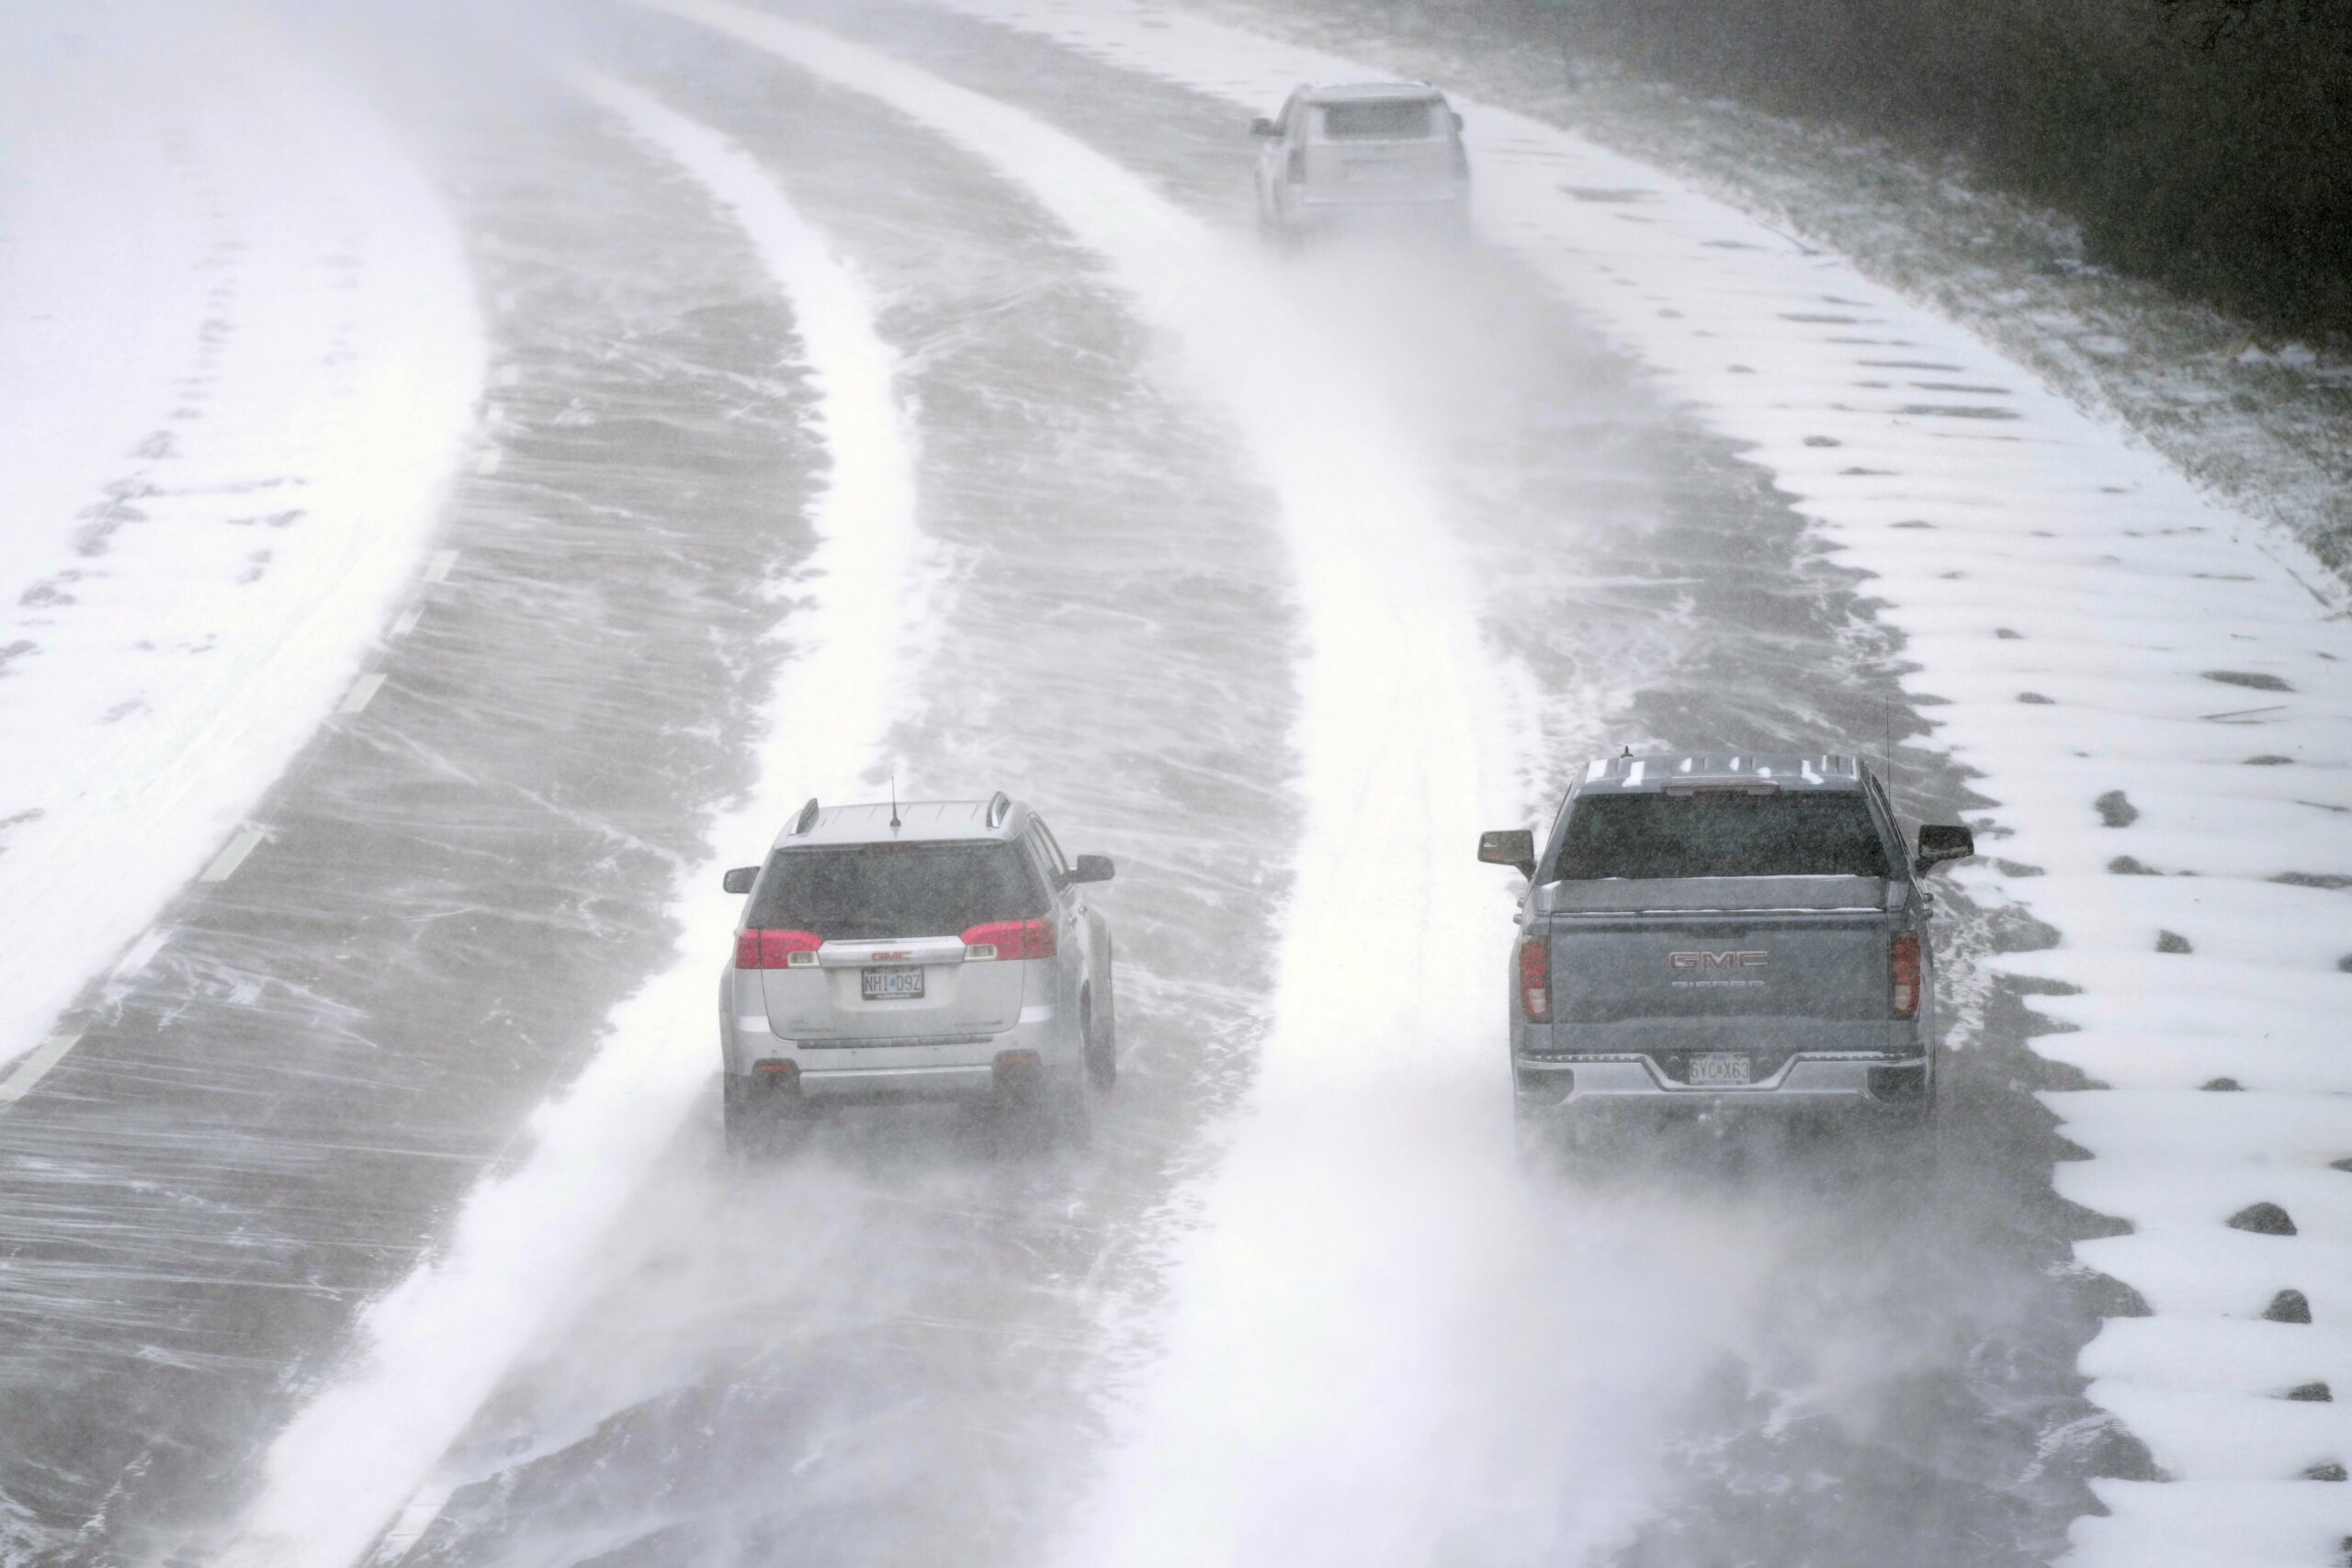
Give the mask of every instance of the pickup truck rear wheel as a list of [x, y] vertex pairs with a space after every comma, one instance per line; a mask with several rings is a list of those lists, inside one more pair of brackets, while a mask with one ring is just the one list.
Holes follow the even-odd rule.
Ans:
[[1902, 1138], [1931, 1156], [1939, 1150], [1943, 1138], [1943, 1120], [1932, 1083], [1924, 1100], [1918, 1104], [1902, 1108], [1894, 1112], [1894, 1125]]
[[1531, 1174], [1557, 1171], [1587, 1151], [1594, 1134], [1590, 1118], [1572, 1109], [1565, 1113], [1555, 1107], [1514, 1107], [1514, 1145], [1521, 1169]]

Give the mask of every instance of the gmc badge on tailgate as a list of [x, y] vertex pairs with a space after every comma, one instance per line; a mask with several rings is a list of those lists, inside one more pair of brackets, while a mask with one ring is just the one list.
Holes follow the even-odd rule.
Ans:
[[1768, 953], [1758, 951], [1715, 953], [1693, 952], [1678, 952], [1668, 954], [1670, 967], [1677, 969], [1758, 969], [1768, 966]]

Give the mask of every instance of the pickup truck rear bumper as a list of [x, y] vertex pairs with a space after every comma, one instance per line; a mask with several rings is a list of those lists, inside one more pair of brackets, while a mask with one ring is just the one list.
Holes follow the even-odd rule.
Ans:
[[1931, 1086], [1931, 1064], [1925, 1055], [1905, 1058], [1842, 1053], [1794, 1055], [1760, 1080], [1741, 1086], [1695, 1086], [1671, 1078], [1652, 1057], [1637, 1055], [1515, 1059], [1513, 1077], [1522, 1114], [1569, 1113], [1571, 1107], [1614, 1104], [1630, 1109], [1636, 1102], [1779, 1111], [1823, 1111], [1845, 1102], [1862, 1110], [1914, 1111], [1924, 1103]]

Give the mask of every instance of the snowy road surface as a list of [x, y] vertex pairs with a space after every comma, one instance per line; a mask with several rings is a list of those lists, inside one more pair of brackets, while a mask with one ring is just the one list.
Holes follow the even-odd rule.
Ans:
[[[1283, 40], [1283, 18], [1086, 0], [844, 6], [614, 4], [343, 32], [111, 5], [10, 37], [0, 484], [15, 621], [0, 643], [0, 723], [12, 739], [0, 897], [39, 948], [1, 990], [0, 1563], [2326, 1563], [2350, 1535], [2352, 1183], [2341, 1024], [2352, 994], [2352, 679], [2342, 589], [2284, 539], [2215, 508], [2142, 447], [1848, 265], [1458, 82], [1480, 178], [1480, 243], [1268, 255], [1249, 241], [1247, 122], [1295, 84], [1396, 71], [1377, 38], [1343, 61]], [[1943, 897], [1951, 1103], [1932, 1151], [1872, 1138], [1667, 1146], [1634, 1169], [1524, 1178], [1510, 1158], [1499, 978], [1514, 883], [1468, 854], [1476, 829], [1534, 820], [1577, 760], [1616, 745], [1891, 751], [1906, 815], [1973, 821], [1989, 854]], [[1037, 1155], [952, 1111], [842, 1119], [786, 1159], [743, 1168], [718, 1157], [708, 990], [733, 910], [716, 887], [801, 799], [880, 791], [1015, 794], [1116, 860], [1123, 1081], [1090, 1149]]]

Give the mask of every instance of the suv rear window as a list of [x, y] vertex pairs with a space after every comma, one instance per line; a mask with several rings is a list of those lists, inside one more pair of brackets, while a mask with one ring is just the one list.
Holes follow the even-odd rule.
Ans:
[[1859, 793], [1750, 795], [1710, 792], [1683, 795], [1637, 795], [1579, 797], [1572, 809], [1555, 878], [1574, 880], [1817, 875], [1883, 877], [1891, 874], [1886, 853], [1864, 797]]
[[1392, 100], [1327, 105], [1323, 110], [1323, 126], [1326, 136], [1340, 140], [1360, 139], [1423, 140], [1431, 136], [1434, 104], [1427, 100]]
[[782, 850], [775, 853], [754, 897], [746, 925], [758, 929], [806, 931], [828, 939], [851, 941], [957, 934], [978, 923], [1041, 917], [1048, 912], [1046, 890], [1017, 846], [1001, 842], [928, 843]]

